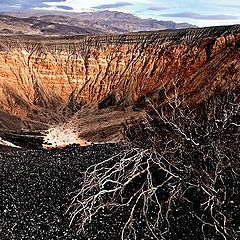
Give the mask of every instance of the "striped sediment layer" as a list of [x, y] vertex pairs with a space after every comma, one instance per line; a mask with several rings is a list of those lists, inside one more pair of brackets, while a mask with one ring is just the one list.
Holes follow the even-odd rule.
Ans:
[[[240, 25], [227, 26], [180, 30], [168, 30], [152, 32], [144, 32], [121, 35], [58, 37], [21, 36], [16, 37], [6, 36], [1, 37], [0, 44], [0, 107], [4, 114], [10, 114], [12, 123], [10, 127], [8, 121], [1, 122], [0, 128], [16, 128], [14, 124], [18, 124], [17, 129], [46, 129], [52, 127], [52, 124], [70, 122], [82, 133], [83, 141], [92, 142], [98, 142], [103, 140], [110, 141], [113, 134], [115, 140], [123, 138], [115, 134], [120, 128], [119, 126], [127, 122], [134, 122], [140, 115], [127, 109], [132, 106], [138, 110], [146, 107], [147, 103], [146, 99], [150, 99], [155, 105], [161, 105], [176, 95], [181, 96], [191, 105], [199, 103], [214, 93], [238, 88], [240, 81]], [[94, 108], [106, 108], [110, 106], [114, 108], [104, 111], [88, 110]], [[86, 127], [92, 133], [86, 133]], [[18, 125], [20, 120], [23, 126]], [[103, 131], [103, 135], [97, 134]]]

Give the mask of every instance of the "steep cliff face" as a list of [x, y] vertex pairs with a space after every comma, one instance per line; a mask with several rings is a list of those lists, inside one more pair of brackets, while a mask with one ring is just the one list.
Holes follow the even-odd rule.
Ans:
[[185, 95], [189, 102], [193, 103], [201, 101], [204, 97], [217, 89], [235, 88], [239, 86], [240, 80], [240, 25], [235, 26], [215, 27], [200, 29], [174, 30], [113, 36], [54, 38], [48, 38], [20, 37], [16, 38], [6, 37], [0, 39], [0, 103], [1, 109], [11, 114], [31, 119], [44, 121], [44, 113], [48, 120], [57, 119], [77, 111], [83, 104], [98, 104], [108, 96], [114, 95], [115, 103], [136, 103], [144, 96], [148, 96], [161, 104], [163, 91], [171, 94], [176, 87], [180, 93]]

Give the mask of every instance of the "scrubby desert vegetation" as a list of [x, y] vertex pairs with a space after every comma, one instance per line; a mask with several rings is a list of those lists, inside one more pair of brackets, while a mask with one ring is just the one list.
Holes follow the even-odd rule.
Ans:
[[[127, 130], [127, 134], [130, 141], [129, 147], [117, 155], [88, 168], [84, 175], [84, 180], [78, 193], [72, 203], [69, 210], [72, 214], [72, 224], [79, 224], [79, 231], [88, 235], [92, 224], [99, 224], [99, 226], [109, 223], [111, 217], [111, 222], [119, 221], [114, 230], [105, 228], [105, 235], [122, 239], [238, 239], [240, 232], [239, 199], [240, 187], [239, 176], [240, 172], [239, 151], [240, 102], [238, 91], [217, 93], [197, 106], [188, 106], [184, 98], [176, 95], [171, 99], [166, 95], [167, 102], [158, 108], [148, 100], [152, 108], [146, 120]], [[100, 231], [95, 239], [103, 239], [104, 234]]]

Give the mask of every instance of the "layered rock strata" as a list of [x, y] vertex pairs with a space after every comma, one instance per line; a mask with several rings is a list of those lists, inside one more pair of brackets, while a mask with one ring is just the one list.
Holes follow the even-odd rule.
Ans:
[[165, 87], [169, 90], [174, 84], [178, 84], [186, 94], [194, 94], [194, 99], [201, 98], [204, 89], [213, 90], [218, 87], [220, 88], [226, 85], [231, 86], [239, 83], [240, 57], [240, 26], [229, 26], [198, 29], [153, 32], [114, 36], [58, 38], [43, 38], [39, 39], [34, 37], [13, 39], [9, 38], [2, 38], [0, 42], [0, 104], [2, 109], [15, 115], [27, 115], [29, 110], [41, 107], [55, 109], [66, 104], [83, 102], [98, 103], [115, 90], [118, 100], [128, 97], [135, 101], [144, 95], [150, 94]]
[[240, 79], [240, 25], [216, 27], [197, 29], [173, 30], [137, 33], [115, 36], [77, 37], [56, 37], [52, 38], [36, 37], [2, 37], [0, 41], [0, 106], [2, 110], [16, 116], [24, 117], [37, 122], [65, 121], [72, 114], [78, 111], [85, 104], [105, 106], [104, 100], [110, 96], [114, 96], [109, 103], [120, 106], [121, 110], [130, 105], [139, 103], [147, 97], [160, 104], [165, 101], [166, 93], [170, 97], [177, 93], [185, 96], [191, 104], [200, 102], [205, 97], [218, 89], [222, 90], [239, 87]]

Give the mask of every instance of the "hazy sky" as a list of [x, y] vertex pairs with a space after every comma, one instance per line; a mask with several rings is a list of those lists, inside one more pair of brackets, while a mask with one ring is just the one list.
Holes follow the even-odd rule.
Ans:
[[110, 0], [0, 0], [0, 11], [18, 11], [24, 9], [38, 9], [61, 10], [78, 12], [104, 10], [114, 10], [132, 13], [138, 16], [146, 18], [154, 18], [160, 20], [172, 20], [176, 22], [187, 22], [201, 26], [235, 24], [240, 23], [240, 0], [122, 0], [118, 1]]

